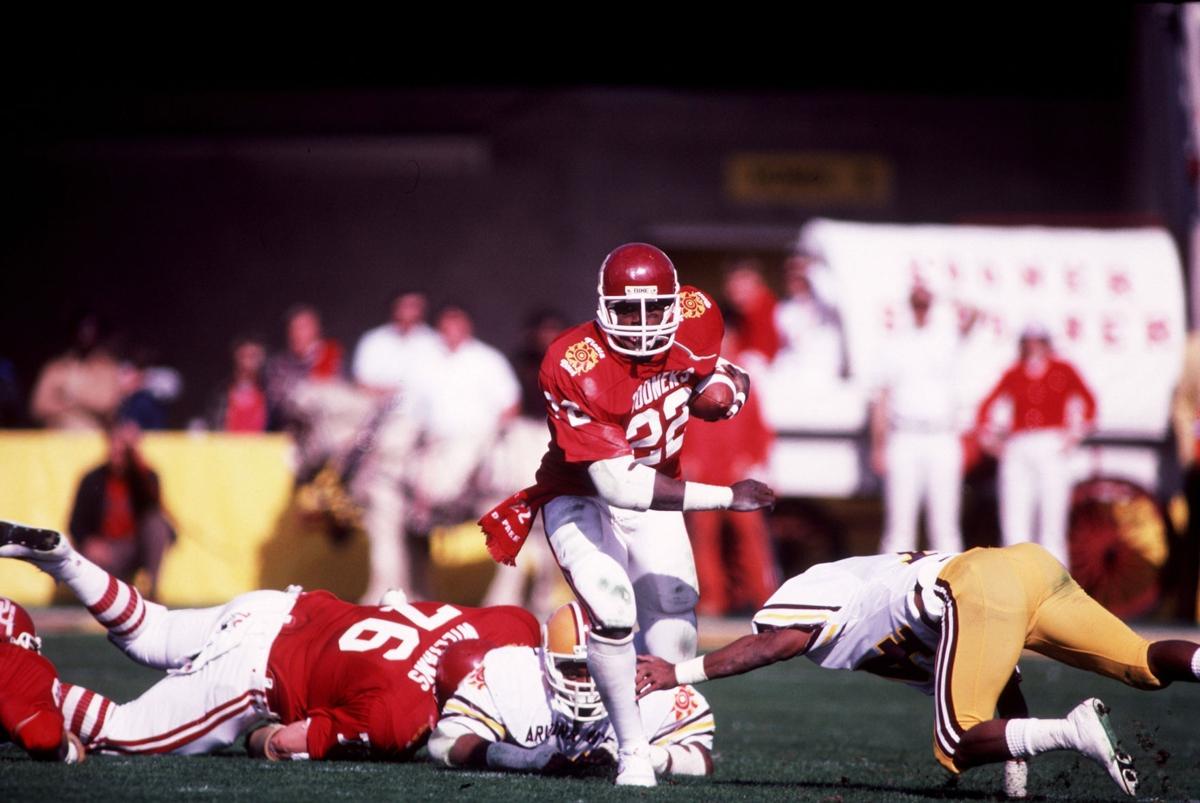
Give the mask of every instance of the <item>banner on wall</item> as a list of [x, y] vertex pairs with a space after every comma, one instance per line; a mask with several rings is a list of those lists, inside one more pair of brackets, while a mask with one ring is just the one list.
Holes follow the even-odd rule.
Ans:
[[1016, 359], [1019, 333], [1030, 322], [1049, 328], [1057, 352], [1074, 363], [1097, 396], [1100, 433], [1141, 438], [1162, 438], [1166, 433], [1171, 395], [1181, 370], [1186, 327], [1184, 290], [1179, 256], [1169, 235], [1161, 229], [1103, 230], [930, 225], [866, 224], [816, 219], [801, 229], [799, 248], [825, 262], [841, 314], [851, 371], [860, 382], [869, 382], [880, 370], [879, 359], [885, 339], [906, 320], [908, 292], [918, 280], [932, 290], [936, 302], [963, 316], [978, 313], [966, 342], [959, 383], [965, 424], [990, 388]]

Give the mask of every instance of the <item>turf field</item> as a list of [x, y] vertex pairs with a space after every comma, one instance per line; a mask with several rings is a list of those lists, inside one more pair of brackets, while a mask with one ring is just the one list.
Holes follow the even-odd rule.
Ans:
[[[544, 779], [510, 775], [448, 771], [427, 764], [395, 765], [340, 763], [271, 764], [250, 760], [237, 752], [202, 758], [141, 758], [94, 757], [81, 767], [35, 764], [14, 748], [0, 748], [0, 801], [29, 800], [361, 800], [495, 800], [507, 803], [530, 800], [593, 800], [639, 798], [662, 800], [775, 800], [852, 801], [999, 800], [1000, 769], [976, 769], [953, 784], [931, 757], [931, 704], [925, 697], [899, 685], [854, 673], [818, 671], [801, 658], [794, 663], [704, 685], [717, 715], [717, 774], [712, 780], [667, 782], [655, 790], [620, 792], [603, 779]], [[1024, 688], [1034, 714], [1059, 715], [1084, 697], [1096, 694], [1113, 706], [1115, 725], [1143, 773], [1142, 799], [1185, 800], [1200, 798], [1200, 687], [1180, 684], [1157, 694], [1137, 692], [1116, 683], [1040, 660], [1024, 661]], [[46, 637], [46, 651], [64, 678], [127, 700], [153, 681], [157, 674], [133, 665], [99, 636]], [[1056, 754], [1038, 757], [1030, 767], [1029, 791], [1031, 800], [1126, 800], [1099, 767], [1072, 755]]]

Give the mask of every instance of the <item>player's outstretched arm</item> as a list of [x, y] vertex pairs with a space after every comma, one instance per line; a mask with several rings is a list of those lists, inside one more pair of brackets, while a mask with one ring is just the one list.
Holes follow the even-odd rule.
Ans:
[[730, 486], [720, 486], [677, 480], [633, 461], [632, 455], [596, 461], [589, 465], [588, 472], [601, 498], [611, 506], [633, 510], [703, 510], [726, 509], [737, 511], [750, 511], [773, 506], [775, 499], [774, 491], [767, 485], [756, 480], [742, 480]]
[[548, 739], [539, 745], [529, 748], [504, 742], [490, 741], [473, 733], [462, 734], [451, 741], [443, 739], [440, 730], [435, 732], [428, 745], [431, 754], [434, 758], [451, 767], [478, 769], [494, 769], [533, 772], [541, 772], [566, 761], [559, 752], [554, 739]]
[[790, 659], [806, 651], [811, 643], [813, 633], [795, 629], [778, 629], [744, 636], [726, 646], [707, 654], [676, 665], [654, 656], [638, 656], [636, 682], [639, 698], [659, 689], [668, 689], [684, 683], [695, 683], [710, 679], [740, 674], [783, 660]]

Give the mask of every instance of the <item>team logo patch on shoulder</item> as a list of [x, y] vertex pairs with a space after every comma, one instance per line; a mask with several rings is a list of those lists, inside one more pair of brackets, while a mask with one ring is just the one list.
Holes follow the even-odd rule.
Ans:
[[594, 368], [606, 355], [604, 350], [592, 337], [585, 337], [584, 339], [568, 347], [560, 363], [561, 367], [573, 377], [586, 373]]
[[703, 294], [697, 291], [685, 290], [680, 293], [679, 298], [679, 306], [684, 319], [700, 318], [712, 305], [709, 299]]

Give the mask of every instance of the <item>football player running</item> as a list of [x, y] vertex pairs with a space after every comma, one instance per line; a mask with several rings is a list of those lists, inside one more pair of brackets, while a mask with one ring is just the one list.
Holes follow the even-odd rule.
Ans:
[[[592, 625], [587, 640], [588, 668], [612, 723], [619, 745], [617, 784], [649, 786], [656, 784], [647, 738], [636, 702], [634, 680], [637, 650], [679, 661], [694, 656], [697, 642], [695, 607], [698, 597], [696, 570], [681, 511], [717, 509], [748, 511], [771, 506], [775, 497], [770, 487], [750, 479], [727, 487], [681, 481], [679, 456], [689, 415], [689, 403], [714, 382], [727, 384], [736, 395], [724, 415], [735, 415], [750, 389], [747, 374], [719, 357], [724, 326], [715, 302], [701, 290], [679, 284], [674, 265], [662, 250], [642, 242], [620, 246], [605, 258], [599, 273], [597, 318], [568, 330], [548, 348], [538, 377], [547, 405], [551, 440], [534, 485], [510, 497], [479, 520], [494, 558], [509, 564], [527, 536], [533, 516], [541, 509], [550, 547]], [[639, 648], [634, 650], [634, 626], [639, 626]]]
[[958, 554], [913, 552], [853, 558], [815, 566], [785, 582], [753, 617], [753, 633], [711, 653], [674, 665], [652, 656], [639, 657], [637, 685], [641, 693], [737, 674], [803, 654], [824, 668], [862, 670], [908, 683], [935, 698], [933, 754], [952, 773], [987, 763], [1006, 761], [1006, 786], [1011, 794], [1024, 793], [1024, 759], [1051, 750], [1075, 750], [1099, 763], [1122, 790], [1133, 796], [1139, 779], [1130, 756], [1121, 750], [1108, 720], [1108, 708], [1097, 698], [1086, 699], [1061, 719], [1030, 718], [1018, 686], [1017, 663], [1023, 648], [1146, 690], [1160, 689], [1174, 681], [1200, 682], [1200, 644], [1179, 640], [1147, 642], [1085, 593], [1056, 559], [1040, 545], [1029, 543], [1000, 548], [981, 548]]
[[120, 705], [79, 686], [63, 690], [61, 709], [69, 726], [92, 752], [123, 754], [202, 754], [230, 746], [243, 734], [262, 724], [247, 740], [252, 755], [269, 758], [405, 760], [423, 744], [437, 719], [436, 670], [441, 653], [453, 642], [483, 637], [496, 644], [539, 644], [539, 627], [533, 616], [516, 607], [476, 609], [431, 602], [409, 603], [402, 593], [390, 592], [379, 607], [347, 604], [327, 591], [252, 591], [220, 607], [174, 610], [143, 599], [138, 591], [84, 558], [56, 531], [0, 521], [0, 557], [23, 558], [67, 585], [108, 632], [109, 640], [137, 662], [169, 673], [137, 699]]
[[[552, 774], [612, 765], [616, 752], [616, 739], [599, 694], [587, 671], [587, 626], [578, 603], [570, 602], [556, 610], [543, 626], [541, 649], [518, 646], [489, 649], [479, 640], [453, 645], [439, 666], [439, 686], [445, 680], [449, 693], [428, 747], [432, 758], [453, 767], [502, 769]], [[678, 689], [650, 694], [639, 701], [642, 724], [651, 741], [650, 754], [656, 774], [707, 775], [712, 771], [712, 747], [715, 722], [705, 697], [688, 685]]]
[[35, 760], [77, 763], [85, 760], [86, 752], [80, 740], [67, 729], [57, 703], [66, 684], [60, 684], [53, 664], [41, 655], [41, 640], [37, 637], [32, 620], [24, 608], [8, 598], [0, 597], [0, 742], [10, 741], [20, 746]]

